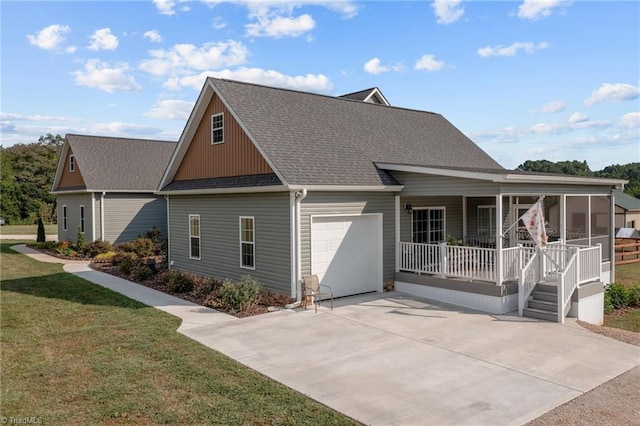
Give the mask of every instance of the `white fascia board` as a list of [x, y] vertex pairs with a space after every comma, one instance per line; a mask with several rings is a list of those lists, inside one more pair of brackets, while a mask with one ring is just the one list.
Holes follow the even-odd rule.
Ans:
[[617, 187], [626, 185], [628, 182], [627, 180], [600, 178], [596, 178], [575, 176], [559, 176], [537, 175], [504, 174], [502, 183], [548, 183], [588, 185], [607, 186], [613, 186]]
[[62, 174], [64, 167], [64, 163], [69, 150], [69, 144], [65, 136], [65, 141], [59, 157], [56, 172], [52, 186], [51, 193], [55, 192], [55, 189], [59, 184]]
[[384, 105], [389, 106], [390, 106], [389, 102], [387, 100], [377, 87], [364, 99], [364, 102], [366, 102], [375, 95], [379, 97], [380, 100], [382, 100]]
[[288, 188], [294, 191], [305, 189], [309, 191], [338, 192], [399, 192], [404, 189], [404, 185], [378, 186], [366, 186], [344, 185], [289, 185]]
[[246, 187], [224, 188], [197, 189], [191, 190], [155, 191], [154, 194], [159, 195], [198, 195], [217, 194], [240, 193], [251, 193], [274, 192], [281, 192], [290, 191], [289, 187], [282, 185], [278, 185], [276, 186]]
[[463, 178], [479, 180], [484, 180], [494, 182], [500, 182], [500, 178], [504, 175], [499, 174], [476, 172], [465, 171], [418, 166], [412, 166], [381, 163], [375, 163], [376, 166], [381, 169], [394, 171], [407, 172], [422, 174], [429, 174], [443, 176]]

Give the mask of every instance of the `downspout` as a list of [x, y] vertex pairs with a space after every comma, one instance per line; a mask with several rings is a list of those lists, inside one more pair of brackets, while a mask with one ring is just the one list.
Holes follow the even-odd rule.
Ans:
[[100, 229], [100, 239], [105, 242], [105, 226], [104, 219], [105, 215], [104, 214], [105, 206], [104, 202], [105, 200], [106, 192], [103, 191], [101, 195], [100, 212], [100, 218], [101, 222]]
[[166, 210], [167, 238], [167, 264], [169, 269], [171, 269], [172, 264], [170, 260], [170, 246], [171, 242], [170, 233], [170, 216], [169, 199], [169, 195], [165, 195], [164, 197], [166, 201]]
[[300, 230], [301, 226], [301, 221], [300, 206], [301, 202], [307, 195], [307, 189], [303, 188], [302, 190], [296, 191], [294, 195], [295, 199], [294, 211], [295, 221], [295, 257], [294, 261], [295, 265], [295, 274], [294, 278], [296, 287], [296, 302], [293, 303], [286, 306], [288, 308], [293, 308], [297, 307], [301, 304], [302, 298], [301, 277], [302, 279], [301, 256], [301, 234]]

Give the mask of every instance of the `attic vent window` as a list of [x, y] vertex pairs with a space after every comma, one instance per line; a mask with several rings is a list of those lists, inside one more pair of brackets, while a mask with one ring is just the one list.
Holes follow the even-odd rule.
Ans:
[[223, 117], [223, 113], [219, 113], [211, 116], [211, 144], [218, 144], [224, 142], [224, 130]]
[[69, 160], [69, 164], [70, 172], [75, 172], [76, 167], [75, 166], [75, 159], [74, 155], [70, 155]]

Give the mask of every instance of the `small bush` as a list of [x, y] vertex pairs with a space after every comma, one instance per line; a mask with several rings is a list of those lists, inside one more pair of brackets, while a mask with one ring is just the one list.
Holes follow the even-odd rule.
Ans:
[[619, 309], [629, 305], [629, 293], [626, 287], [618, 283], [613, 283], [606, 287], [605, 294], [605, 299], [608, 294], [610, 304], [613, 309]]
[[248, 275], [242, 277], [240, 283], [236, 284], [232, 283], [229, 279], [224, 281], [220, 290], [220, 297], [225, 307], [232, 313], [246, 310], [253, 304], [261, 290], [260, 284], [254, 279]]
[[71, 247], [71, 245], [72, 245], [70, 241], [62, 241], [58, 243], [57, 248], [57, 249], [61, 250], [65, 250]]
[[221, 285], [220, 282], [212, 278], [206, 278], [202, 279], [194, 280], [193, 284], [192, 295], [197, 298], [204, 298], [218, 291]]
[[190, 278], [179, 271], [172, 270], [167, 273], [167, 289], [172, 292], [180, 293], [184, 293], [189, 292], [193, 290], [193, 282]]
[[161, 235], [162, 233], [161, 229], [158, 228], [154, 226], [155, 227], [153, 227], [146, 231], [143, 237], [151, 240], [155, 243], [157, 243], [162, 241]]
[[636, 307], [640, 307], [640, 284], [635, 284], [635, 285], [628, 289], [628, 292], [629, 306]]
[[135, 254], [126, 252], [116, 252], [112, 260], [112, 264], [116, 265], [121, 272], [125, 274], [130, 274], [131, 272], [138, 262], [138, 258]]
[[44, 243], [46, 240], [45, 230], [43, 222], [41, 216], [39, 219], [38, 217], [37, 232], [37, 236], [36, 241], [40, 243]]
[[140, 262], [136, 262], [131, 269], [130, 274], [133, 280], [138, 282], [146, 280], [153, 276], [153, 272], [151, 268], [147, 264]]
[[94, 260], [99, 261], [113, 261], [114, 258], [116, 254], [117, 253], [113, 251], [109, 251], [105, 253], [100, 253], [94, 256]]
[[84, 249], [85, 243], [85, 238], [84, 234], [81, 229], [81, 227], [82, 226], [78, 225], [77, 232], [77, 240], [76, 245], [80, 250]]
[[108, 242], [100, 240], [96, 240], [86, 245], [84, 249], [84, 254], [90, 258], [94, 258], [98, 255], [112, 251], [112, 245]]
[[155, 252], [155, 247], [154, 243], [151, 239], [145, 238], [138, 238], [138, 239], [117, 245], [116, 249], [126, 252], [133, 253], [141, 258], [153, 256]]

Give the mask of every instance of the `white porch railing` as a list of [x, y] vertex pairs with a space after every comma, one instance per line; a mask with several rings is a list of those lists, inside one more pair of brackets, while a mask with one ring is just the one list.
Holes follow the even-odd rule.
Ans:
[[570, 248], [571, 255], [563, 271], [559, 274], [557, 306], [558, 318], [558, 323], [564, 323], [565, 316], [567, 312], [566, 309], [576, 288], [578, 287], [579, 283], [578, 257], [579, 249], [577, 248]]
[[534, 252], [534, 253], [524, 267], [519, 271], [518, 286], [518, 308], [519, 316], [523, 316], [524, 307], [535, 286], [540, 280], [540, 272], [541, 268], [539, 266], [539, 252]]

